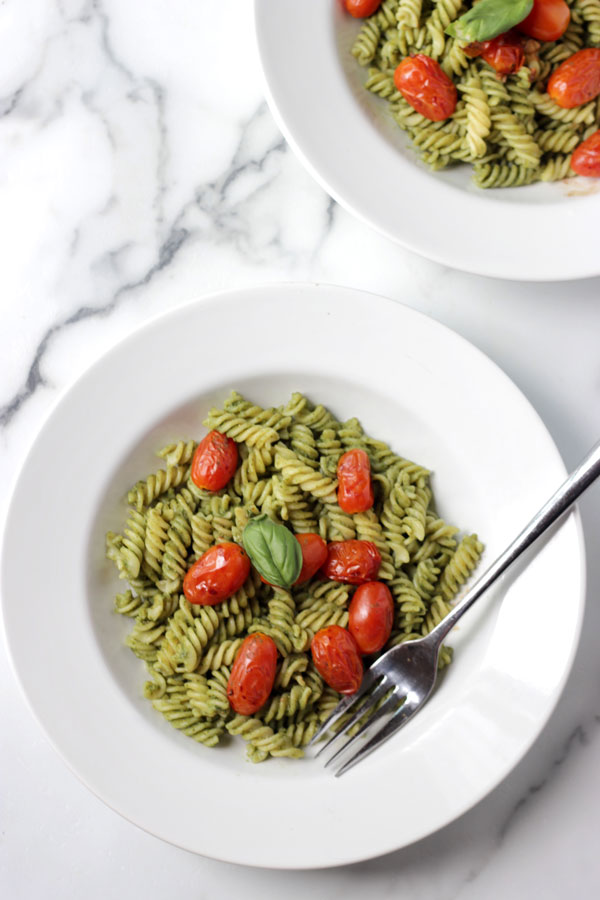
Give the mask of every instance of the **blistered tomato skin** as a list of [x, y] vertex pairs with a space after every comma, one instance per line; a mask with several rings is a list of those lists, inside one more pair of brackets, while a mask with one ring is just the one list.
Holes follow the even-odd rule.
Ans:
[[213, 430], [202, 440], [196, 449], [192, 462], [191, 471], [192, 481], [200, 488], [212, 491], [217, 491], [225, 487], [235, 472], [238, 460], [238, 452], [236, 442], [217, 431]]
[[183, 592], [188, 601], [193, 604], [213, 606], [227, 599], [241, 587], [248, 577], [251, 567], [250, 561], [243, 548], [232, 542], [223, 542], [210, 548], [193, 564], [184, 577]]
[[360, 584], [375, 580], [381, 563], [381, 556], [375, 544], [369, 541], [357, 540], [340, 541], [327, 544], [327, 559], [321, 571], [324, 577], [336, 581], [353, 584]]
[[353, 16], [359, 18], [367, 17], [375, 13], [381, 4], [382, 0], [345, 0], [345, 5], [348, 12]]
[[424, 54], [417, 54], [414, 56], [405, 58], [397, 67], [394, 74], [394, 82], [397, 89], [414, 109], [422, 115], [432, 121], [443, 121], [454, 113], [457, 102], [457, 90], [453, 82], [446, 74], [438, 63]]
[[299, 575], [295, 583], [297, 585], [302, 584], [311, 579], [323, 565], [327, 558], [327, 544], [317, 533], [306, 533], [294, 535], [300, 544], [302, 555], [302, 567]]
[[513, 31], [509, 31], [491, 40], [480, 42], [473, 42], [467, 45], [464, 49], [465, 54], [472, 58], [480, 56], [500, 75], [507, 75], [515, 73], [524, 65], [525, 57], [522, 38]]
[[338, 490], [337, 497], [340, 508], [348, 514], [353, 514], [367, 511], [373, 506], [374, 498], [371, 480], [370, 460], [366, 452], [361, 449], [352, 449], [342, 455], [337, 465]]
[[314, 665], [327, 684], [340, 694], [352, 694], [356, 692], [361, 684], [363, 676], [363, 666], [359, 650], [353, 636], [345, 629], [336, 625], [332, 625], [318, 631], [312, 640], [311, 649]]
[[577, 174], [590, 177], [600, 177], [600, 130], [598, 130], [581, 143], [575, 150], [572, 156], [571, 167]]
[[556, 104], [564, 108], [573, 108], [588, 102], [600, 95], [600, 48], [586, 48], [577, 52], [564, 61], [553, 73], [548, 81], [547, 92]]
[[533, 8], [527, 17], [517, 25], [518, 30], [530, 37], [540, 41], [549, 42], [557, 40], [563, 35], [569, 24], [571, 16], [569, 8], [565, 0], [534, 0]]
[[383, 582], [369, 582], [358, 587], [352, 598], [349, 608], [349, 616], [348, 629], [354, 638], [362, 654], [371, 654], [380, 650], [388, 641], [392, 628], [394, 616], [394, 602], [389, 588]]
[[227, 694], [230, 705], [235, 712], [241, 715], [252, 715], [262, 707], [269, 697], [275, 680], [277, 661], [277, 650], [272, 638], [258, 632], [245, 638], [236, 656], [227, 685]]

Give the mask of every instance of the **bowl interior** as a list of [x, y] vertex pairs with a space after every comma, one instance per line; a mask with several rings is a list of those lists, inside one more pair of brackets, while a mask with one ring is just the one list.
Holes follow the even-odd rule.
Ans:
[[[210, 761], [212, 765], [238, 768], [245, 749], [239, 739], [225, 741], [229, 752], [204, 748], [173, 730], [141, 694], [147, 675], [144, 665], [123, 643], [133, 621], [112, 611], [113, 596], [127, 586], [117, 578], [113, 565], [104, 557], [105, 535], [108, 530], [121, 531], [127, 515], [126, 493], [129, 487], [164, 464], [155, 454], [163, 445], [182, 439], [199, 439], [207, 432], [201, 422], [212, 405], [220, 405], [232, 388], [265, 407], [285, 403], [293, 391], [302, 390], [313, 402], [325, 404], [340, 420], [357, 416], [370, 435], [388, 442], [397, 451], [431, 469], [436, 509], [440, 515], [466, 532], [476, 530], [487, 544], [486, 559], [500, 542], [489, 503], [474, 472], [464, 464], [464, 457], [448, 432], [436, 428], [435, 421], [404, 404], [401, 396], [391, 398], [349, 378], [322, 378], [309, 371], [294, 373], [279, 371], [210, 388], [151, 424], [133, 446], [127, 448], [110, 473], [99, 495], [99, 504], [91, 523], [87, 546], [86, 583], [87, 616], [107, 672], [136, 715], [142, 716], [151, 729], [158, 730], [193, 753]], [[411, 744], [428, 726], [428, 721], [450, 709], [484, 658], [500, 608], [492, 593], [455, 631], [448, 643], [456, 649], [455, 660], [444, 676], [444, 686], [413, 725], [407, 739]], [[288, 777], [290, 763], [273, 761], [257, 768], [258, 777]], [[294, 778], [312, 777], [314, 762], [303, 761], [294, 767]], [[381, 754], [398, 753], [397, 741], [382, 750]]]

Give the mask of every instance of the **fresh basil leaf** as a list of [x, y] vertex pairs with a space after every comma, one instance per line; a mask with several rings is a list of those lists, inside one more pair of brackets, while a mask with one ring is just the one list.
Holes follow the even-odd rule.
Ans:
[[447, 34], [460, 40], [471, 42], [490, 40], [505, 32], [525, 19], [529, 14], [533, 6], [533, 0], [479, 0], [463, 16], [451, 23], [445, 30]]
[[285, 588], [290, 587], [298, 578], [302, 565], [302, 553], [300, 544], [293, 534], [284, 526], [275, 522], [265, 515], [260, 515], [250, 520], [244, 529], [242, 537], [244, 547], [253, 565], [268, 583]]

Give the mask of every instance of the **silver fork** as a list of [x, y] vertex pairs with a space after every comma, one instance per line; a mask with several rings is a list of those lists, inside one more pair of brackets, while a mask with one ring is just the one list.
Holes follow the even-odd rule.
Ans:
[[[481, 596], [576, 500], [600, 474], [600, 441], [595, 446], [510, 545], [483, 574], [446, 617], [425, 637], [393, 647], [376, 660], [365, 673], [360, 688], [355, 694], [343, 698], [312, 739], [311, 744], [316, 743], [343, 715], [350, 715], [349, 721], [320, 748], [316, 757], [344, 737], [348, 738], [327, 761], [326, 767], [345, 756], [350, 749], [355, 749], [360, 738], [366, 741], [335, 773], [339, 776], [366, 757], [405, 725], [423, 706], [433, 691], [437, 676], [439, 650], [444, 639], [460, 618]], [[367, 716], [354, 735], [348, 736], [349, 731]]]

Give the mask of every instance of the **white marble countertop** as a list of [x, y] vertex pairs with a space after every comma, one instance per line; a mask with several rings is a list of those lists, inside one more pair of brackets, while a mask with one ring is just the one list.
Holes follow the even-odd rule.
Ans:
[[[117, 340], [157, 314], [215, 289], [280, 280], [328, 281], [377, 291], [420, 310], [459, 331], [500, 365], [538, 409], [570, 468], [600, 435], [600, 279], [560, 284], [524, 284], [473, 277], [423, 260], [377, 235], [332, 202], [304, 171], [282, 139], [263, 100], [249, 0], [1, 0], [0, 7], [0, 223], [2, 247], [0, 357], [1, 522], [23, 456], [62, 389]], [[91, 795], [63, 765], [28, 710], [1, 646], [0, 663], [3, 724], [0, 740], [0, 890], [6, 898], [130, 897], [215, 896], [352, 898], [394, 896], [426, 900], [530, 898], [536, 891], [546, 900], [600, 896], [599, 812], [600, 774], [600, 559], [600, 485], [594, 486], [581, 503], [588, 553], [588, 604], [581, 645], [561, 703], [536, 744], [503, 784], [464, 817], [414, 846], [369, 863], [319, 872], [267, 872], [217, 863], [169, 846], [129, 824]]]

